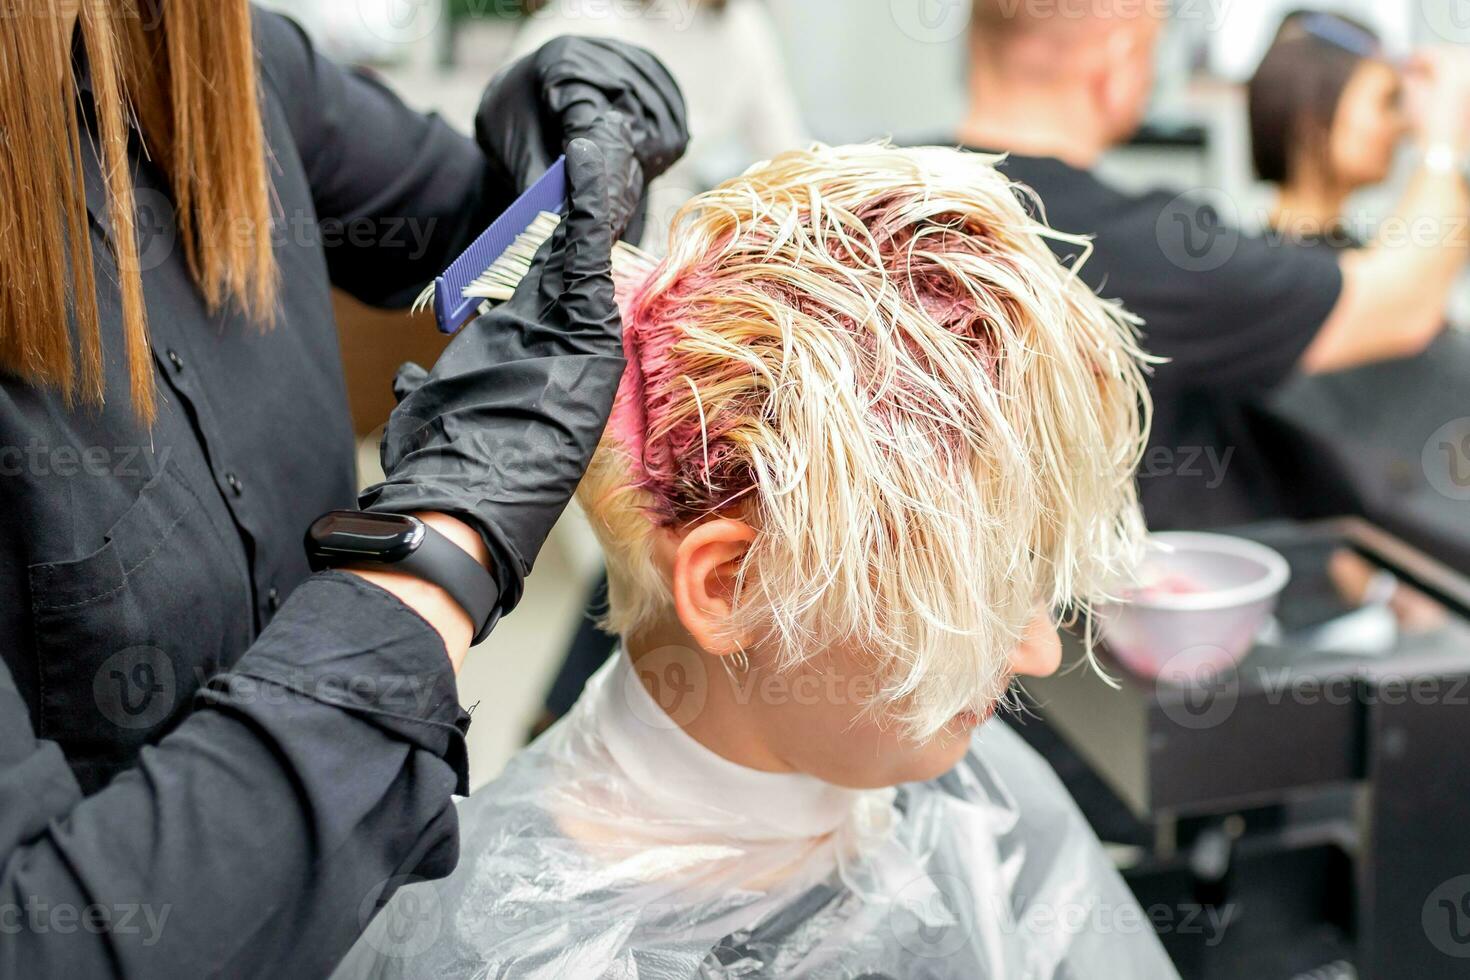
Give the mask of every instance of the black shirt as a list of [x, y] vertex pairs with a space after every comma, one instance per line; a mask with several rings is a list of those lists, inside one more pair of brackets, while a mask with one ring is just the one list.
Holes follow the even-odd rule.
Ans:
[[[1150, 353], [1170, 359], [1154, 368], [1149, 383], [1155, 410], [1150, 442], [1139, 472], [1141, 498], [1151, 528], [1210, 527], [1298, 512], [1295, 490], [1254, 420], [1254, 403], [1293, 374], [1295, 365], [1334, 307], [1342, 288], [1341, 273], [1333, 255], [1250, 236], [1227, 224], [1210, 205], [1166, 192], [1131, 195], [1108, 186], [1092, 174], [1054, 159], [1011, 155], [1001, 170], [1038, 193], [1047, 222], [1059, 231], [1093, 236], [1094, 250], [1081, 269], [1081, 278], [1104, 298], [1117, 299], [1142, 320], [1143, 345]], [[1080, 258], [1083, 250], [1067, 242], [1053, 245], [1065, 262]]]
[[[145, 432], [132, 417], [105, 197], [88, 140], [82, 140], [106, 361], [106, 407], [68, 407], [56, 393], [0, 374], [0, 976], [323, 975], [357, 935], [374, 903], [402, 875], [439, 876], [453, 867], [457, 844], [451, 792], [465, 790], [464, 715], [439, 635], [396, 599], [350, 575], [308, 576], [301, 536], [317, 514], [354, 503], [354, 455], [329, 284], [376, 304], [404, 304], [489, 218], [483, 158], [473, 142], [408, 109], [381, 87], [318, 58], [297, 28], [273, 14], [255, 13], [281, 284], [277, 325], [265, 331], [228, 309], [211, 315], [189, 276], [164, 178], [134, 149], [143, 273], [159, 398], [158, 422]], [[170, 918], [156, 936], [141, 928], [143, 905]], [[74, 925], [110, 913], [111, 929]]]
[[[1322, 494], [1350, 498], [1344, 511], [1360, 515], [1464, 573], [1470, 574], [1470, 503], [1462, 491], [1465, 482], [1456, 469], [1465, 459], [1456, 436], [1466, 428], [1455, 424], [1470, 404], [1470, 334], [1446, 329], [1420, 354], [1353, 367], [1349, 370], [1293, 378], [1270, 395], [1261, 406], [1262, 418], [1292, 446], [1310, 476], [1302, 482], [1319, 486]], [[1295, 238], [1299, 246], [1333, 253], [1363, 247], [1347, 229], [1337, 228], [1325, 235]]]

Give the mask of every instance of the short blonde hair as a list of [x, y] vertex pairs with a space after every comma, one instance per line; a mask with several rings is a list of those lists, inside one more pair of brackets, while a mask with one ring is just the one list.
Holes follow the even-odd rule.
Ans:
[[1049, 250], [1048, 239], [1061, 238], [1032, 217], [991, 157], [948, 149], [873, 144], [788, 152], [690, 201], [673, 224], [667, 257], [659, 263], [624, 249], [616, 268], [629, 365], [609, 427], [578, 495], [606, 551], [610, 581], [608, 627], [628, 637], [673, 612], [669, 583], [652, 559], [653, 532], [720, 514], [745, 518], [758, 532], [740, 567], [731, 630], [755, 628], [788, 668], [835, 642], [873, 652], [881, 681], [877, 700], [922, 738], [1004, 690], [1009, 655], [1041, 604], [1070, 608], [1108, 593], [1134, 565], [1144, 532], [1132, 478], [1146, 434], [1148, 401], [1132, 324], [1122, 310], [1099, 299]]

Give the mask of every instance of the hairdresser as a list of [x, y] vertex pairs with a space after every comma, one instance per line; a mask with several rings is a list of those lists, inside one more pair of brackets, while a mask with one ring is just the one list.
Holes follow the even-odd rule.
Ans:
[[[1466, 235], [1450, 233], [1368, 243], [1366, 248], [1336, 252], [1239, 232], [1207, 205], [1165, 191], [1135, 196], [1110, 187], [1092, 172], [1104, 152], [1128, 139], [1140, 124], [1151, 89], [1161, 5], [1125, 0], [1065, 0], [1040, 8], [994, 0], [975, 0], [971, 39], [970, 107], [958, 138], [973, 148], [1010, 153], [1004, 172], [1035, 189], [1053, 228], [1093, 236], [1095, 249], [1080, 273], [1087, 283], [1141, 317], [1144, 345], [1163, 358], [1150, 380], [1156, 415], [1140, 474], [1141, 497], [1152, 528], [1215, 526], [1277, 516], [1308, 516], [1320, 502], [1295, 485], [1252, 424], [1254, 403], [1295, 375], [1329, 372], [1415, 354], [1430, 344], [1442, 329], [1449, 292], [1467, 257]], [[1470, 210], [1465, 174], [1470, 155], [1470, 68], [1463, 53], [1434, 48], [1417, 55], [1404, 82], [1417, 147], [1417, 167], [1394, 211], [1394, 226], [1459, 229]]]
[[[620, 329], [609, 272], [611, 244], [653, 177], [681, 153], [686, 136], [679, 90], [655, 58], [625, 44], [558, 39], [504, 70], [486, 90], [473, 141], [409, 110], [382, 87], [322, 60], [292, 23], [238, 1], [42, 4], [0, 28], [0, 656], [0, 977], [322, 977], [401, 882], [446, 875], [458, 859], [453, 793], [467, 791], [464, 715], [454, 680], [468, 647], [519, 599], [523, 577], [595, 448], [622, 369]], [[386, 481], [355, 500], [353, 443], [327, 287], [334, 284], [373, 304], [401, 307], [563, 149], [569, 159], [569, 216], [512, 300], [464, 329], [432, 371], [406, 370], [382, 449]], [[428, 247], [409, 248], [405, 222]]]
[[[1338, 512], [1360, 514], [1434, 557], [1470, 573], [1470, 505], [1436, 490], [1434, 466], [1448, 477], [1454, 459], [1423, 460], [1426, 443], [1437, 451], [1444, 441], [1432, 435], [1470, 403], [1470, 333], [1447, 329], [1417, 355], [1291, 379], [1261, 402], [1255, 421], [1279, 448], [1276, 454], [1294, 461], [1295, 483], [1321, 499], [1338, 501]], [[1247, 87], [1252, 154], [1257, 176], [1273, 185], [1277, 192], [1269, 220], [1276, 234], [1303, 247], [1339, 253], [1367, 247], [1366, 223], [1359, 211], [1349, 209], [1352, 196], [1389, 178], [1402, 140], [1412, 135], [1404, 109], [1404, 66], [1388, 56], [1371, 28], [1354, 20], [1317, 10], [1288, 14]], [[1465, 236], [1463, 221], [1430, 231]], [[1411, 229], [1387, 228], [1386, 233], [1403, 234]]]

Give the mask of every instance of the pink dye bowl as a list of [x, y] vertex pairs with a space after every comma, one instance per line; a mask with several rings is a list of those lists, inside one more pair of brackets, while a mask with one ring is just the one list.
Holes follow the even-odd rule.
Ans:
[[1116, 659], [1140, 677], [1181, 681], [1205, 677], [1237, 664], [1247, 653], [1276, 606], [1280, 592], [1289, 580], [1289, 565], [1275, 550], [1251, 541], [1225, 535], [1196, 532], [1163, 532], [1150, 535], [1150, 553], [1143, 565], [1142, 584], [1131, 592], [1127, 602], [1101, 605], [1097, 608], [1101, 636]]

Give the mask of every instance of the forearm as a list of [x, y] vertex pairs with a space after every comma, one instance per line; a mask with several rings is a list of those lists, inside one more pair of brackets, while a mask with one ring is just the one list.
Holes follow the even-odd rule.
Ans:
[[[476, 629], [467, 612], [442, 588], [412, 574], [382, 569], [357, 568], [345, 570], [389, 592], [429, 623], [441, 637], [454, 672], [459, 673]], [[483, 566], [488, 567], [488, 551], [478, 532], [460, 520], [441, 514], [419, 512], [414, 515], [462, 548]]]
[[[445, 654], [435, 633], [392, 597], [348, 576], [328, 574], [305, 583], [233, 672], [213, 679], [200, 696], [200, 708], [156, 747], [145, 749], [138, 765], [91, 798], [83, 799], [58, 750], [15, 724], [26, 717], [7, 675], [0, 681], [0, 896], [0, 975], [324, 977], [363, 927], [380, 893], [399, 884], [397, 876], [441, 877], [453, 867], [457, 846], [451, 793], [465, 791], [463, 724]], [[111, 916], [100, 928], [86, 926], [84, 916]]]
[[1365, 250], [1343, 256], [1344, 290], [1337, 307], [1303, 358], [1303, 368], [1311, 372], [1337, 370], [1421, 351], [1442, 329], [1450, 293], [1470, 253], [1470, 236], [1465, 225], [1470, 216], [1470, 195], [1462, 175], [1421, 167], [1412, 179], [1386, 231]]

